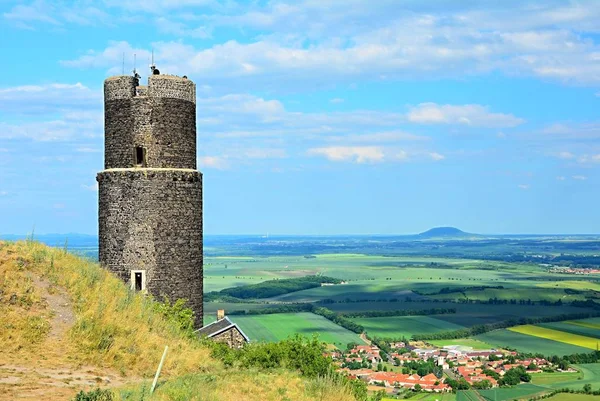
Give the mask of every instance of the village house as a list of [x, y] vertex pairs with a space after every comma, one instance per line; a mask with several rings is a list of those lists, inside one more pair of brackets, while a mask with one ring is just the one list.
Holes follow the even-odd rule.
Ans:
[[429, 374], [422, 377], [416, 374], [403, 374], [392, 372], [376, 372], [371, 374], [367, 378], [368, 384], [373, 385], [382, 385], [386, 387], [399, 387], [411, 390], [414, 390], [418, 384], [423, 391], [434, 392], [444, 392], [452, 390], [448, 385], [444, 383], [433, 374]]

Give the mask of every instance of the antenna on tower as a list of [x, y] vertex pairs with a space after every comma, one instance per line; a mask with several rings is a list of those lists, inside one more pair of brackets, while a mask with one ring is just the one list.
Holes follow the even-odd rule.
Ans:
[[137, 74], [136, 67], [136, 55], [134, 52], [134, 67], [133, 72], [135, 76]]
[[151, 51], [152, 56], [150, 68], [151, 70], [151, 75], [159, 75], [160, 73], [160, 72], [156, 67], [154, 61], [154, 50], [152, 47], [152, 53]]

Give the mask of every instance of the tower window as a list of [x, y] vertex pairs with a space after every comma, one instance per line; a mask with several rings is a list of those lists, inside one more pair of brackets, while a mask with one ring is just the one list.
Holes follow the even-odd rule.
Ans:
[[146, 163], [146, 151], [144, 147], [140, 146], [136, 146], [135, 149], [135, 165], [139, 167], [145, 167]]
[[137, 292], [140, 291], [145, 291], [146, 289], [146, 271], [142, 270], [132, 270], [131, 273], [131, 289]]
[[135, 290], [137, 291], [141, 291], [142, 289], [142, 273], [140, 272], [136, 272], [135, 275]]

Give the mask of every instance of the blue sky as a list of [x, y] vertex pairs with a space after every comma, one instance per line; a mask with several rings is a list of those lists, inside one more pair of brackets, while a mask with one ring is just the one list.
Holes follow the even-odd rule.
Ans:
[[103, 168], [103, 118], [102, 85], [106, 77], [121, 73], [125, 53], [125, 72], [131, 73], [135, 53], [139, 70], [146, 74], [152, 49], [161, 72], [188, 76], [197, 83], [198, 161], [204, 176], [205, 233], [210, 234], [319, 234], [416, 233], [434, 226], [453, 225], [472, 233], [600, 233], [600, 23], [600, 1], [464, 0], [377, 0], [223, 1], [201, 0], [107, 0], [103, 1], [4, 1], [0, 3], [0, 46], [3, 61], [0, 82], [0, 233], [53, 232], [97, 233], [97, 191], [94, 174]]

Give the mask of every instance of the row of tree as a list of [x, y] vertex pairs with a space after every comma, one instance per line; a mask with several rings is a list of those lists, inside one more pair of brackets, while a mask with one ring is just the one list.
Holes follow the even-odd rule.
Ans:
[[361, 311], [341, 313], [342, 316], [349, 318], [361, 318], [382, 317], [405, 316], [433, 315], [448, 314], [456, 314], [456, 308], [431, 308], [429, 309], [422, 309], [418, 310], [412, 309], [382, 310]]
[[341, 280], [330, 277], [318, 275], [286, 279], [278, 279], [265, 281], [257, 284], [246, 285], [237, 287], [227, 288], [217, 292], [213, 292], [206, 294], [209, 300], [225, 299], [230, 300], [234, 298], [245, 300], [247, 299], [268, 298], [311, 288], [320, 287], [322, 283], [339, 284]]

